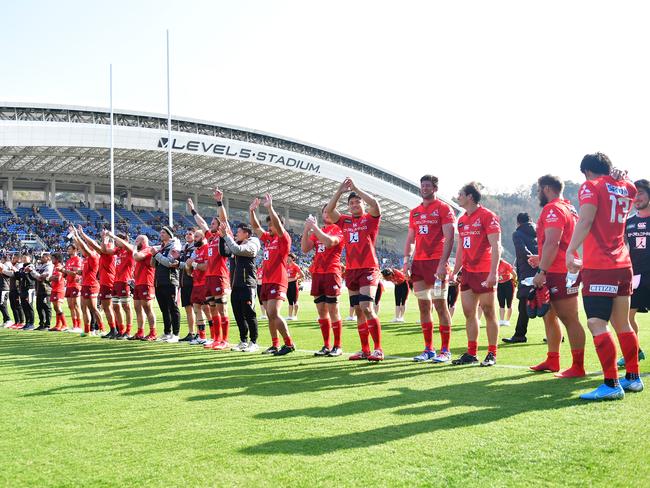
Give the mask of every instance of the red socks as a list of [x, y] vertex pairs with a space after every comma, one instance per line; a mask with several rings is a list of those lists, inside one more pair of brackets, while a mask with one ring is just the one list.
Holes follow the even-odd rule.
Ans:
[[331, 325], [334, 338], [334, 347], [341, 347], [342, 325], [342, 321], [338, 321], [331, 324]]
[[634, 331], [618, 334], [618, 339], [625, 361], [626, 373], [639, 374], [639, 367], [638, 358], [639, 344], [638, 337]]
[[331, 323], [329, 317], [324, 319], [318, 319], [319, 324], [323, 339], [324, 346], [329, 349], [330, 347], [330, 335]]
[[126, 325], [126, 334], [130, 336], [132, 331], [132, 323], [131, 325], [130, 323]]
[[426, 322], [421, 324], [422, 331], [424, 338], [425, 349], [429, 350], [433, 350], [433, 324], [430, 322]]
[[497, 354], [497, 345], [488, 345], [488, 352], [491, 352], [495, 357]]
[[380, 350], [382, 349], [381, 344], [381, 326], [378, 318], [376, 317], [371, 319], [366, 322], [368, 329], [368, 331], [373, 340], [375, 349]]
[[560, 367], [560, 356], [559, 352], [547, 352], [547, 359], [541, 363], [535, 366], [531, 366], [530, 369], [534, 371], [548, 371], [555, 372], [559, 371]]
[[202, 339], [206, 339], [205, 326], [205, 324], [203, 323], [199, 323], [198, 326], [198, 330], [199, 338]]
[[441, 351], [450, 351], [449, 347], [451, 331], [451, 325], [439, 325], [439, 330], [441, 338]]
[[[618, 380], [616, 349], [611, 332], [606, 332], [593, 338], [597, 354], [601, 364], [605, 379]], [[638, 367], [638, 361], [637, 363], [637, 369]]]
[[293, 344], [291, 336], [288, 335], [287, 337], [283, 338], [284, 344], [287, 346], [293, 346]]
[[88, 334], [89, 332], [90, 334], [90, 324], [88, 323], [84, 323], [84, 333]]
[[280, 342], [278, 337], [272, 337], [272, 346], [276, 348], [279, 348]]
[[369, 334], [367, 322], [362, 322], [364, 323], [358, 324], [358, 331], [363, 353], [370, 354], [369, 338]]
[[221, 319], [221, 341], [226, 342], [227, 344], [229, 337], [229, 317], [227, 316], [222, 316]]
[[470, 355], [475, 356], [477, 355], [478, 344], [477, 341], [468, 341], [467, 353]]

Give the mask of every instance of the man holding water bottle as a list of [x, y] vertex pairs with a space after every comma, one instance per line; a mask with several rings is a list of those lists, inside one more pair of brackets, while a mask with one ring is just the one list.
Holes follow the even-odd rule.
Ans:
[[[438, 187], [438, 178], [432, 175], [424, 175], [420, 180], [420, 191], [423, 201], [419, 206], [411, 210], [409, 218], [409, 226], [404, 253], [404, 274], [408, 276], [409, 271], [413, 282], [413, 289], [418, 301], [420, 313], [420, 322], [424, 338], [425, 349], [421, 354], [412, 358], [416, 362], [424, 362], [429, 360], [440, 363], [451, 361], [449, 345], [451, 329], [451, 318], [447, 302], [447, 268], [454, 241], [454, 230], [455, 216], [450, 206], [435, 197]], [[437, 354], [433, 345], [433, 331], [432, 302], [438, 316], [441, 345], [440, 352]]]
[[[643, 390], [643, 383], [639, 376], [638, 352], [639, 346], [638, 338], [629, 321], [630, 300], [633, 276], [630, 256], [624, 240], [626, 220], [637, 191], [634, 185], [626, 178], [616, 179], [611, 176], [612, 164], [608, 157], [601, 153], [585, 155], [579, 167], [586, 179], [579, 189], [580, 215], [566, 253], [566, 263], [569, 271], [575, 273], [581, 268], [574, 255], [584, 241], [582, 276], [583, 285], [582, 292], [584, 306], [591, 332], [604, 375], [604, 383], [591, 392], [581, 395], [580, 398], [593, 401], [623, 399], [626, 391], [639, 392]], [[619, 380], [616, 359], [616, 347], [612, 333], [608, 329], [608, 322], [613, 325], [625, 360], [626, 375]]]
[[[533, 280], [533, 286], [538, 289], [545, 286], [549, 289], [551, 308], [543, 317], [546, 333], [548, 348], [546, 360], [529, 368], [539, 372], [548, 371], [556, 373], [555, 377], [566, 378], [585, 376], [584, 361], [585, 333], [578, 317], [578, 295], [580, 280], [579, 275], [567, 277], [566, 252], [578, 218], [577, 212], [571, 203], [563, 198], [563, 182], [556, 176], [546, 175], [538, 178], [538, 196], [540, 204], [543, 208], [537, 223], [537, 236], [539, 255], [534, 255], [529, 258], [529, 265], [539, 268]], [[560, 320], [567, 329], [573, 360], [572, 367], [560, 373], [560, 346], [562, 339]]]

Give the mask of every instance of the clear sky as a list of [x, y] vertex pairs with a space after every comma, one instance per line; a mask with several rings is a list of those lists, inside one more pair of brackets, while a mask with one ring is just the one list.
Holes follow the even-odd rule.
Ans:
[[580, 182], [579, 161], [586, 152], [607, 152], [617, 166], [629, 169], [633, 178], [650, 177], [647, 143], [650, 123], [649, 4], [641, 1], [392, 1], [164, 1], [23, 1], [2, 1], [0, 39], [0, 101], [108, 106], [108, 65], [113, 62], [115, 108], [166, 113], [165, 76], [165, 29], [170, 29], [172, 68], [172, 113], [267, 131], [317, 144], [369, 161], [416, 181], [426, 171], [440, 176], [442, 194], [454, 195], [460, 185], [474, 178], [494, 190], [512, 190], [548, 172]]

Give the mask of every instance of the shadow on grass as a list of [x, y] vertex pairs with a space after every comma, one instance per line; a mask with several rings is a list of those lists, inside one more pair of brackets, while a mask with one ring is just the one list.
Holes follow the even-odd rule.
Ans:
[[[347, 432], [328, 436], [274, 440], [241, 449], [242, 454], [254, 455], [297, 454], [313, 456], [383, 444], [427, 433], [444, 432], [446, 439], [453, 435], [453, 430], [481, 425], [528, 413], [542, 414], [547, 411], [576, 406], [579, 402], [576, 396], [576, 391], [592, 381], [586, 379], [567, 381], [547, 381], [529, 374], [522, 374], [505, 378], [489, 379], [435, 387], [425, 390], [415, 390], [407, 388], [396, 389], [392, 395], [347, 402], [331, 407], [317, 407], [290, 409], [256, 415], [262, 419], [288, 419], [300, 417], [319, 418], [345, 417], [362, 414], [372, 416], [375, 411], [394, 410], [393, 414], [398, 417], [393, 424], [363, 431]], [[450, 414], [434, 419], [410, 420], [414, 417], [423, 416], [429, 417], [433, 411], [438, 415], [449, 409]], [[459, 408], [466, 411], [459, 413], [453, 411]], [[530, 380], [523, 383], [516, 380]]]
[[[491, 378], [467, 381], [482, 373], [468, 375], [467, 369], [448, 366], [416, 365], [403, 361], [386, 361], [382, 364], [352, 363], [343, 358], [325, 359], [295, 354], [279, 358], [239, 353], [219, 353], [185, 345], [130, 343], [32, 333], [0, 333], [0, 367], [20, 368], [22, 375], [36, 379], [61, 377], [65, 384], [27, 394], [27, 396], [114, 394], [118, 392], [125, 396], [134, 396], [177, 393], [188, 402], [209, 402], [232, 397], [273, 398], [292, 395], [357, 389], [425, 376], [431, 387], [427, 389], [398, 388], [387, 394], [368, 398], [373, 389], [362, 399], [321, 407], [302, 408], [293, 404], [281, 410], [257, 414], [254, 418], [266, 421], [299, 418], [338, 418], [343, 425], [347, 417], [391, 410], [396, 419], [394, 424], [361, 431], [342, 428], [342, 433], [329, 436], [273, 440], [239, 450], [246, 455], [290, 454], [317, 455], [350, 449], [365, 448], [426, 433], [441, 432], [494, 422], [521, 414], [566, 408], [577, 405], [576, 391], [596, 381], [592, 379], [547, 381], [548, 376], [507, 372], [494, 379], [494, 370], [484, 370]], [[456, 383], [434, 386], [441, 373]], [[432, 420], [431, 413], [441, 414], [448, 410], [449, 414]]]

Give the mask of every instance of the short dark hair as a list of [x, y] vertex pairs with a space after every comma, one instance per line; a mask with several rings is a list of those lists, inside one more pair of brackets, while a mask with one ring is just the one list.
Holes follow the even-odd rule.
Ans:
[[52, 259], [57, 261], [58, 262], [63, 262], [62, 254], [58, 252], [56, 252], [51, 255]]
[[650, 197], [650, 182], [646, 179], [642, 179], [635, 181], [634, 184], [637, 189], [637, 190], [641, 190], [645, 191]]
[[387, 277], [392, 275], [393, 274], [394, 274], [393, 270], [391, 268], [388, 268], [381, 270], [381, 273], [383, 277]]
[[362, 199], [361, 198], [356, 192], [350, 192], [349, 196], [348, 194], [347, 202], [349, 203], [351, 199], [356, 198]]
[[76, 250], [77, 250], [77, 247], [75, 243], [74, 242], [70, 242], [67, 246], [67, 248], [73, 247], [72, 248]]
[[295, 253], [291, 252], [290, 252], [288, 256], [290, 258], [294, 261], [297, 261], [297, 257]]
[[247, 233], [248, 233], [249, 236], [252, 235], [252, 231], [253, 233], [251, 226], [245, 223], [241, 222], [237, 225], [237, 229], [240, 229]]
[[481, 199], [481, 194], [478, 183], [474, 182], [470, 182], [461, 188], [461, 190], [465, 195], [472, 196], [474, 203], [479, 203]]
[[530, 218], [529, 214], [525, 212], [522, 212], [517, 215], [517, 222], [518, 224], [522, 224], [530, 222]]
[[197, 229], [198, 231], [197, 227], [193, 226], [192, 226], [188, 227], [186, 234], [187, 233], [192, 233], [196, 232]]
[[612, 162], [605, 154], [598, 152], [597, 153], [584, 155], [580, 165], [580, 171], [584, 174], [588, 171], [598, 175], [609, 175], [612, 168]]
[[420, 183], [427, 181], [431, 182], [437, 189], [438, 186], [438, 177], [434, 176], [430, 174], [424, 174], [420, 179]]
[[547, 175], [541, 176], [538, 180], [538, 185], [541, 190], [544, 186], [548, 186], [556, 192], [561, 193], [564, 187], [564, 183], [562, 181], [559, 177], [548, 174]]
[[[278, 219], [281, 223], [283, 225], [285, 224], [285, 220], [283, 216], [279, 215], [278, 214]], [[266, 222], [269, 223], [271, 222], [271, 218], [270, 215], [267, 215], [266, 218]]]

